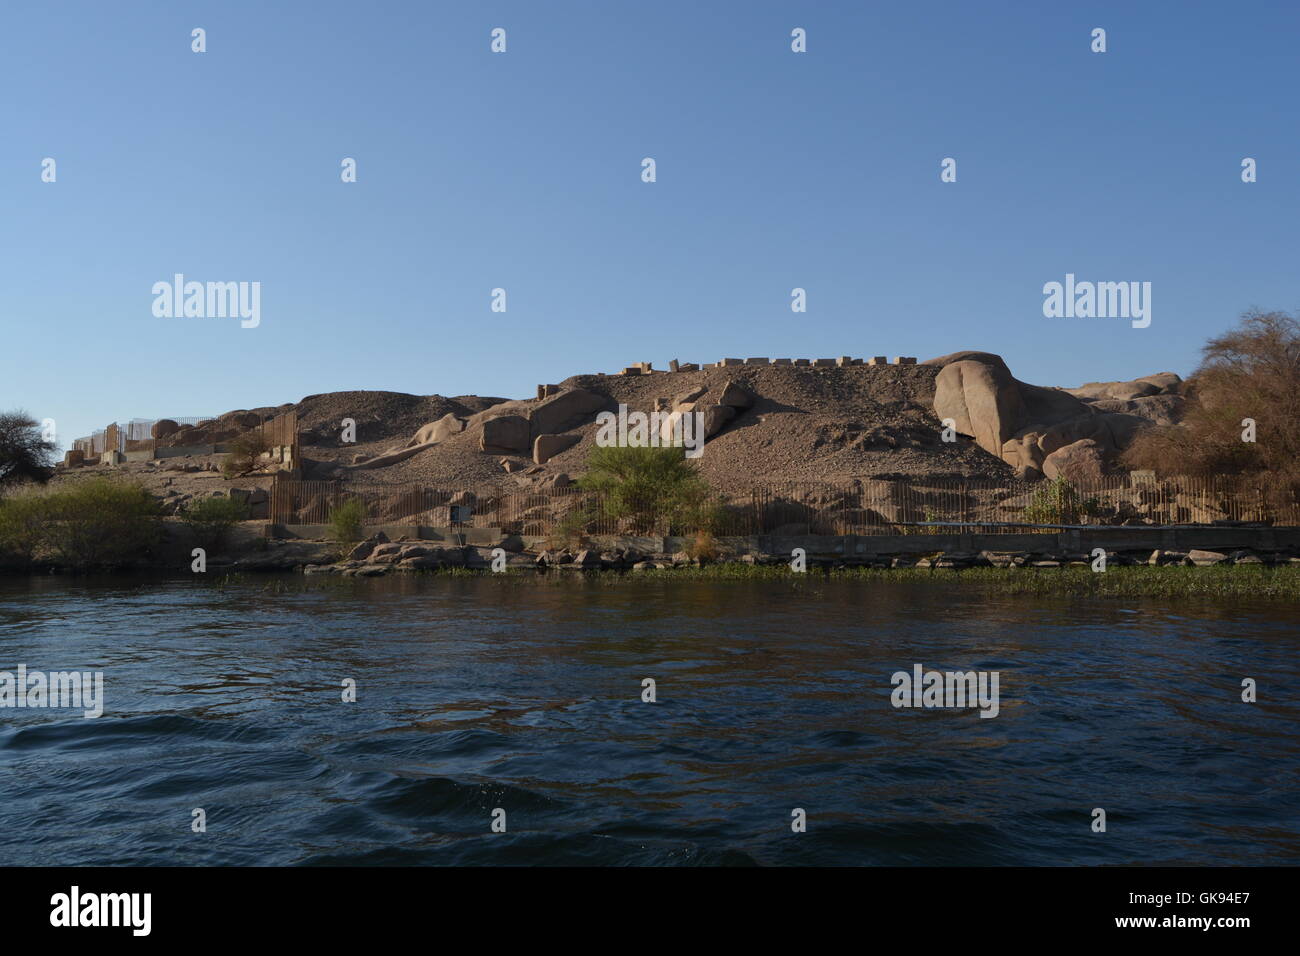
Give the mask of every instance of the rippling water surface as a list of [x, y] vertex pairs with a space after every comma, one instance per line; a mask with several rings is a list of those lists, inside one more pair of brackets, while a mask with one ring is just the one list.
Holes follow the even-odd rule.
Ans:
[[[922, 584], [588, 581], [542, 584], [432, 577], [331, 582], [316, 587], [295, 576], [226, 587], [141, 579], [0, 578], [0, 669], [104, 671], [105, 715], [93, 720], [67, 710], [0, 709], [0, 864], [1255, 864], [1300, 859], [1300, 629], [1292, 606], [998, 597]], [[999, 670], [1002, 712], [992, 720], [971, 711], [893, 709], [889, 676], [916, 663], [942, 670]], [[1241, 678], [1258, 680], [1259, 703], [1240, 702]], [[1107, 809], [1108, 832], [1090, 832], [1092, 808]], [[808, 832], [791, 833], [791, 808], [807, 810]], [[644, 677], [657, 681], [658, 703], [640, 702]], [[488, 832], [496, 807], [507, 811], [507, 833]], [[194, 807], [206, 809], [207, 833], [190, 832]], [[341, 702], [343, 679], [356, 680], [357, 703]]]

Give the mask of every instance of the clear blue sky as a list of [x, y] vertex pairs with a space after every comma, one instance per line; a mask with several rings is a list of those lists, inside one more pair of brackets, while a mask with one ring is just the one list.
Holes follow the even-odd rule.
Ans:
[[[647, 360], [900, 354], [928, 357], [968, 347], [1001, 353], [1020, 379], [1059, 386], [1194, 367], [1199, 346], [1249, 307], [1292, 309], [1299, 305], [1300, 115], [1296, 68], [1300, 3], [585, 2], [222, 2], [8, 3], [0, 17], [0, 225], [5, 239], [0, 264], [0, 404], [57, 419], [61, 445], [114, 419], [216, 413], [348, 388], [526, 397], [538, 383]], [[1070, 272], [1089, 280], [1153, 282], [1153, 324], [1141, 330], [1120, 319], [1044, 318], [1042, 286]], [[154, 318], [151, 286], [179, 272], [194, 280], [262, 282], [261, 327], [241, 330], [237, 320]], [[356, 157], [359, 183], [340, 183], [342, 157]], [[508, 53], [489, 52], [491, 28], [507, 29]], [[942, 158], [958, 159], [958, 182], [939, 182]], [[491, 288], [507, 289], [508, 313], [489, 311]], [[1090, 30], [1107, 29], [1108, 53], [1090, 53]], [[808, 313], [790, 312], [791, 288], [807, 289]], [[1259, 182], [1241, 183], [1240, 161], [1258, 159]], [[790, 52], [792, 28], [807, 29], [809, 52]], [[207, 30], [207, 53], [191, 53], [191, 28]], [[658, 182], [640, 181], [644, 156], [658, 161]], [[57, 160], [57, 183], [41, 183], [40, 162]]]

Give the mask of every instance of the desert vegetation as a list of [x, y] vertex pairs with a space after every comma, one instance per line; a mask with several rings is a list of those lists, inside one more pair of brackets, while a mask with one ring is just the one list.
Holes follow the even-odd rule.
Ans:
[[0, 488], [13, 487], [26, 482], [45, 483], [54, 472], [55, 458], [56, 444], [44, 438], [38, 422], [25, 411], [14, 410], [0, 413]]
[[244, 502], [223, 496], [201, 499], [193, 503], [181, 513], [181, 519], [189, 529], [197, 545], [210, 552], [219, 550], [228, 542], [230, 533], [236, 524], [248, 518], [249, 508]]
[[365, 503], [358, 497], [350, 497], [330, 508], [328, 520], [331, 540], [341, 546], [351, 545], [360, 541], [364, 536], [363, 526], [366, 513]]
[[1084, 498], [1074, 486], [1062, 477], [1058, 476], [1037, 486], [1023, 512], [1023, 520], [1031, 524], [1062, 525], [1078, 524], [1086, 518], [1094, 517], [1100, 512], [1100, 505], [1096, 498]]
[[232, 478], [247, 474], [258, 468], [261, 455], [269, 449], [269, 444], [260, 429], [253, 429], [237, 436], [231, 441], [229, 450], [221, 464], [222, 475], [227, 478]]
[[596, 446], [591, 452], [586, 473], [579, 482], [580, 488], [598, 495], [601, 516], [616, 519], [628, 534], [646, 534], [667, 528], [669, 533], [679, 533], [683, 529], [694, 531], [710, 531], [717, 517], [713, 489], [679, 447], [644, 447]]
[[35, 489], [0, 499], [0, 557], [22, 564], [46, 561], [77, 570], [114, 569], [146, 559], [161, 541], [163, 532], [158, 501], [140, 485], [97, 477], [49, 490]]
[[[1256, 311], [1245, 314], [1237, 327], [1209, 341], [1202, 349], [1202, 362], [1184, 385], [1187, 404], [1181, 425], [1149, 427], [1138, 434], [1121, 459], [1128, 468], [1154, 470], [1160, 475], [1256, 477], [1262, 489], [1276, 505], [1295, 501], [1300, 492], [1300, 399], [1300, 321], [1295, 314]], [[1249, 435], [1250, 422], [1254, 422], [1254, 435]]]

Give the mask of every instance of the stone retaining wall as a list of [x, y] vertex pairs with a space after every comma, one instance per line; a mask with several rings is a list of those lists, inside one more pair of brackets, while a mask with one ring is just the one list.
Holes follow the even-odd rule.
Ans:
[[[976, 554], [980, 552], [1088, 553], [1098, 546], [1112, 552], [1193, 551], [1300, 551], [1300, 528], [1192, 527], [1149, 528], [1101, 527], [1095, 529], [1063, 531], [1049, 534], [991, 534], [787, 536], [761, 535], [717, 538], [720, 549], [735, 554], [787, 556], [796, 548], [802, 548], [810, 557], [864, 559], [896, 555], [925, 555], [939, 552]], [[392, 541], [402, 538], [493, 548], [504, 543], [531, 551], [543, 549], [548, 539], [542, 536], [506, 534], [495, 528], [437, 527], [396, 524], [367, 529], [367, 535], [382, 531]], [[588, 536], [585, 546], [598, 551], [632, 550], [652, 554], [672, 554], [684, 550], [695, 539], [684, 537], [628, 536]], [[297, 525], [267, 524], [266, 537], [327, 540], [331, 529], [326, 525]]]
[[[700, 364], [681, 362], [675, 358], [668, 363], [668, 373], [736, 367], [752, 366], [844, 367], [864, 365], [877, 366], [890, 364], [884, 356], [877, 356], [867, 359], [841, 356], [834, 358], [802, 359], [756, 357], [742, 358], [723, 358], [717, 362]], [[655, 374], [652, 362], [638, 362], [624, 368], [618, 375], [637, 376]], [[917, 365], [916, 357], [896, 356], [893, 360], [894, 365]], [[538, 385], [538, 397], [542, 399], [544, 389], [554, 387]]]

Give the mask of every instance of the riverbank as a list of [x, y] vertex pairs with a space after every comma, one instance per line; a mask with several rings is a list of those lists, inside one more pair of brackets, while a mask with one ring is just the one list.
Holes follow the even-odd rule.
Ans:
[[[272, 574], [225, 570], [192, 579], [219, 589], [254, 587], [267, 594], [363, 589], [376, 577], [417, 582], [426, 579], [488, 579], [502, 588], [534, 587], [549, 588], [574, 586], [624, 588], [700, 583], [720, 585], [755, 582], [807, 590], [827, 583], [870, 586], [926, 586], [972, 595], [1025, 596], [1068, 596], [1110, 598], [1160, 597], [1182, 599], [1300, 601], [1300, 565], [1188, 567], [1184, 566], [1117, 566], [1098, 573], [1084, 567], [1014, 570], [994, 567], [955, 569], [815, 567], [802, 574], [783, 566], [720, 563], [701, 566], [682, 565], [649, 573], [631, 571], [579, 572], [515, 567], [502, 572], [458, 567], [365, 575], [280, 573]], [[144, 575], [116, 575], [121, 580], [149, 581]]]
[[242, 575], [289, 573], [313, 579], [344, 579], [425, 574], [487, 576], [550, 583], [570, 578], [608, 578], [612, 583], [646, 577], [720, 582], [729, 580], [794, 581], [841, 577], [849, 580], [935, 583], [1005, 594], [1068, 594], [1110, 596], [1172, 596], [1300, 598], [1300, 529], [1251, 526], [1064, 529], [1037, 533], [983, 533], [962, 528], [934, 534], [727, 537], [581, 536], [565, 545], [545, 537], [512, 535], [493, 528], [432, 528], [399, 526], [372, 530], [364, 541], [342, 545], [313, 528], [286, 529], [250, 520], [232, 526], [220, 545], [200, 552], [195, 531], [176, 518], [156, 522], [140, 557], [128, 563], [100, 561], [71, 564], [50, 559], [11, 562], [0, 571], [43, 576], [110, 570], [132, 574], [197, 577], [211, 582]]

